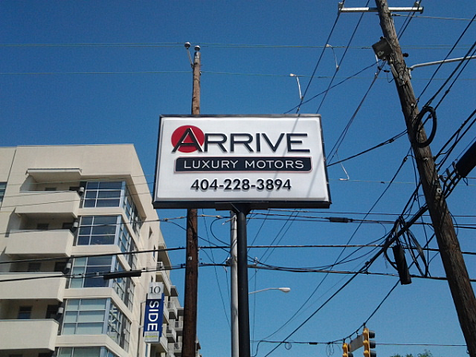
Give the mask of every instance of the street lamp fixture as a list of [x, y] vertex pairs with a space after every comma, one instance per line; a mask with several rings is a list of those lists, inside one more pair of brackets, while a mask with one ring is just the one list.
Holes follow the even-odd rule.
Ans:
[[287, 287], [281, 287], [277, 288], [268, 288], [257, 290], [258, 291], [249, 292], [249, 295], [265, 291], [272, 290], [278, 290], [282, 292], [287, 293], [291, 291], [291, 288]]

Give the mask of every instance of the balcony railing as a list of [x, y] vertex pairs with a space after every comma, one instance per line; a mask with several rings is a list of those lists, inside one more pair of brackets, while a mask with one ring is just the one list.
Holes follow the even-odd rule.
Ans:
[[178, 332], [182, 332], [183, 330], [183, 321], [181, 320], [179, 321], [175, 321], [175, 330]]
[[66, 278], [61, 276], [62, 275], [58, 273], [42, 272], [32, 273], [0, 273], [0, 282], [1, 286], [0, 293], [0, 300], [5, 299], [32, 299], [36, 300], [43, 299], [53, 299], [59, 301], [63, 300], [66, 282]]
[[171, 301], [169, 300], [167, 307], [168, 307], [169, 313], [169, 318], [172, 319], [176, 319], [178, 316], [178, 312], [176, 304], [173, 300]]
[[0, 350], [47, 350], [54, 351], [58, 329], [58, 323], [52, 319], [45, 320], [0, 320], [0, 333], [1, 339]]
[[173, 328], [168, 325], [167, 324], [166, 331], [166, 336], [169, 343], [174, 342], [176, 342], [177, 336], [177, 334], [174, 328]]
[[65, 229], [60, 230], [43, 230], [11, 232], [6, 246], [5, 254], [14, 257], [34, 257], [41, 256], [70, 257], [74, 238], [72, 231]]
[[166, 295], [170, 295], [171, 289], [173, 285], [172, 284], [169, 276], [167, 271], [158, 271], [156, 274], [157, 281], [159, 282], [163, 282], [164, 284], [165, 293]]
[[21, 192], [15, 200], [14, 202], [10, 202], [10, 204], [16, 207], [15, 212], [20, 215], [38, 218], [42, 217], [46, 217], [50, 215], [64, 216], [66, 218], [77, 218], [80, 204], [80, 197], [77, 192], [73, 191], [29, 191], [27, 192]]

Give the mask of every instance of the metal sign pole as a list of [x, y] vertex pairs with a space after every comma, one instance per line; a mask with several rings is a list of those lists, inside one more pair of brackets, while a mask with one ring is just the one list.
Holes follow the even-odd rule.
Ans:
[[237, 217], [237, 260], [238, 270], [238, 312], [239, 334], [239, 357], [250, 357], [250, 338], [249, 315], [248, 264], [247, 257], [248, 257], [246, 217], [250, 210], [248, 205], [238, 205], [232, 205]]

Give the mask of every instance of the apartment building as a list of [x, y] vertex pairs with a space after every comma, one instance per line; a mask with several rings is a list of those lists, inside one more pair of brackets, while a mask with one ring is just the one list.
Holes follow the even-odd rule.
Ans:
[[[0, 357], [133, 357], [181, 357], [181, 338], [183, 311], [179, 304], [177, 289], [171, 282], [167, 267], [171, 265], [157, 215], [151, 204], [151, 195], [134, 147], [130, 145], [80, 145], [76, 146], [25, 146], [0, 148]], [[163, 282], [165, 292], [162, 335], [159, 342], [145, 344], [142, 331], [145, 299], [150, 282]], [[142, 270], [142, 275], [104, 279], [104, 273]]]

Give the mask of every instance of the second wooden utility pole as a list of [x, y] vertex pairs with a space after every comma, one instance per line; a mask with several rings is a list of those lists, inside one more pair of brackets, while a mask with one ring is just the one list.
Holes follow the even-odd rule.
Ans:
[[[437, 240], [441, 257], [460, 323], [466, 342], [470, 357], [476, 357], [476, 301], [450, 213], [440, 185], [437, 169], [429, 146], [431, 139], [427, 138], [422, 122], [422, 116], [419, 110], [410, 79], [409, 71], [406, 66], [400, 46], [391, 14], [386, 0], [375, 0], [378, 10], [380, 22], [384, 37], [380, 43], [384, 47], [380, 49], [374, 48], [378, 57], [386, 60], [391, 67], [404, 115], [408, 133], [418, 169], [423, 190]], [[431, 111], [431, 107], [424, 107], [422, 113]]]
[[[186, 261], [185, 282], [184, 305], [184, 324], [183, 329], [182, 352], [182, 357], [196, 357], [196, 337], [198, 294], [198, 237], [197, 230], [198, 226], [197, 219], [197, 209], [187, 209], [187, 216], [186, 239]], [[195, 46], [195, 50], [194, 59], [192, 64], [193, 72], [193, 87], [191, 115], [200, 115], [200, 65], [201, 67], [199, 46]]]

